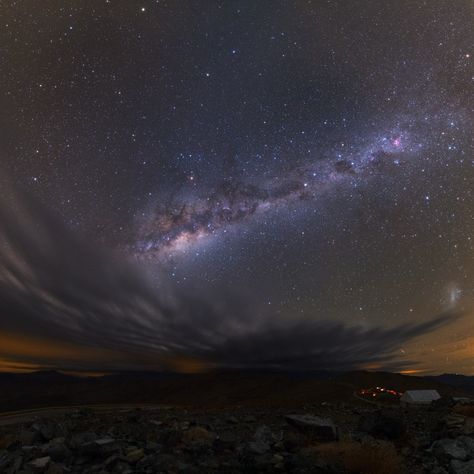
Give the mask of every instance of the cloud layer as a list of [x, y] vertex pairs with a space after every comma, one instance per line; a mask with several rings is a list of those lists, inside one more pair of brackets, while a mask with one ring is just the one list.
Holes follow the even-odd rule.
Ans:
[[398, 361], [398, 349], [409, 340], [434, 330], [453, 318], [452, 314], [441, 315], [427, 322], [390, 328], [377, 327], [369, 329], [319, 319], [290, 320], [268, 314], [262, 316], [257, 305], [243, 298], [222, 297], [211, 294], [203, 296], [180, 292], [163, 284], [158, 288], [153, 287], [137, 266], [89, 242], [64, 226], [62, 222], [31, 197], [15, 191], [3, 189], [5, 197], [0, 205], [0, 334], [10, 344], [1, 344], [0, 359], [19, 364], [80, 370], [180, 369], [183, 360], [202, 368], [222, 367], [304, 369], [331, 369], [340, 370], [372, 366], [399, 369], [410, 363]]

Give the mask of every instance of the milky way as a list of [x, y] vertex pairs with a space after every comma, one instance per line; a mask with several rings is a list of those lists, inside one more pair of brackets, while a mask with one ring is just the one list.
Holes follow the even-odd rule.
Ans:
[[[342, 142], [340, 151], [332, 153], [334, 159], [305, 159], [304, 165], [290, 169], [283, 174], [255, 177], [251, 180], [225, 180], [215, 189], [205, 197], [189, 195], [174, 197], [173, 201], [147, 211], [138, 229], [137, 242], [131, 246], [137, 257], [144, 257], [162, 262], [184, 255], [195, 244], [210, 238], [218, 238], [219, 234], [234, 230], [238, 224], [250, 223], [265, 214], [301, 201], [316, 201], [323, 193], [330, 192], [343, 183], [358, 189], [369, 178], [377, 176], [382, 180], [397, 168], [406, 166], [409, 160], [420, 160], [420, 156], [430, 156], [431, 151], [429, 143], [433, 136], [446, 134], [440, 130], [453, 128], [455, 114], [444, 116], [428, 114], [424, 119], [431, 122], [430, 132], [423, 131], [423, 125], [413, 120], [404, 124], [405, 128], [398, 127], [374, 138], [364, 147]], [[452, 159], [448, 153], [443, 160]]]

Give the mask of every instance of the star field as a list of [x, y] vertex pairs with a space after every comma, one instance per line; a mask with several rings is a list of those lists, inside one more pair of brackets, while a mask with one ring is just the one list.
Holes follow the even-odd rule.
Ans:
[[474, 354], [471, 350], [474, 285], [474, 6], [469, 0], [450, 2], [442, 0], [382, 2], [374, 0], [221, 1], [211, 2], [150, 0], [44, 1], [4, 1], [0, 7], [0, 89], [1, 161], [10, 181], [32, 193], [75, 232], [137, 263], [158, 286], [164, 281], [181, 290], [197, 291], [212, 300], [215, 295], [232, 293], [256, 302], [254, 317], [287, 321], [324, 319], [340, 323], [384, 327], [424, 322], [446, 310], [462, 310], [466, 316], [403, 347], [400, 357], [418, 361], [417, 370], [474, 373]]

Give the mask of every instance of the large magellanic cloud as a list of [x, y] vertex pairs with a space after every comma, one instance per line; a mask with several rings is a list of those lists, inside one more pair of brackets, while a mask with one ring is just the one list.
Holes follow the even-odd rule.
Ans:
[[202, 368], [222, 367], [304, 369], [346, 369], [377, 365], [383, 368], [401, 368], [410, 362], [400, 362], [397, 357], [399, 347], [411, 339], [434, 330], [453, 318], [452, 314], [441, 315], [426, 322], [389, 328], [380, 327], [364, 328], [321, 319], [317, 314], [313, 319], [298, 320], [262, 314], [252, 302], [241, 298], [222, 297], [212, 294], [197, 296], [189, 292], [179, 291], [164, 283], [158, 288], [152, 285], [137, 266], [88, 241], [68, 228], [56, 217], [30, 196], [4, 188], [0, 207], [0, 335], [4, 343], [0, 345], [0, 360], [9, 361], [11, 366], [51, 367], [75, 370], [179, 369], [183, 366], [177, 362], [185, 360]]

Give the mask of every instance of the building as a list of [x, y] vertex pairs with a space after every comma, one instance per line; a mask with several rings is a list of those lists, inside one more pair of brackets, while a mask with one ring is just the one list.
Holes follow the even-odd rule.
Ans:
[[427, 405], [436, 400], [442, 398], [436, 390], [409, 390], [404, 392], [400, 399], [401, 404], [405, 406], [412, 405]]

